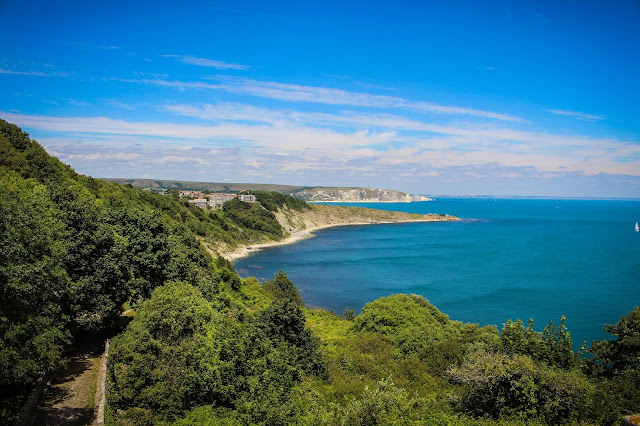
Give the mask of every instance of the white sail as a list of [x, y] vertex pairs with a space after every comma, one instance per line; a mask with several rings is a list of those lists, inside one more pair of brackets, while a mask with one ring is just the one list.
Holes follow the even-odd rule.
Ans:
[[640, 226], [639, 228], [638, 222], [636, 222], [635, 227], [635, 231], [638, 232], [640, 231]]

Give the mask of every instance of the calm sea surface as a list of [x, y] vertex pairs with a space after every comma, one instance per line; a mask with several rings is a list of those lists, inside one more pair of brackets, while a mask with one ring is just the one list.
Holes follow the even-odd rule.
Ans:
[[498, 199], [466, 198], [440, 198], [433, 202], [386, 204], [344, 204], [407, 212], [451, 214], [464, 219], [460, 222], [420, 223], [343, 227], [318, 231], [316, 237], [292, 245], [270, 248], [235, 263], [236, 269], [241, 276], [255, 276], [261, 280], [269, 279], [282, 268], [297, 286], [307, 304], [341, 313], [348, 307], [359, 311], [367, 302], [396, 293], [415, 293], [423, 296], [454, 320], [501, 326], [509, 318], [535, 319], [535, 329], [540, 331], [551, 320], [558, 322], [561, 315], [565, 314], [576, 348], [583, 342], [609, 337], [601, 328], [606, 323], [614, 323], [640, 303], [640, 233], [634, 232], [634, 223], [640, 220], [640, 201]]

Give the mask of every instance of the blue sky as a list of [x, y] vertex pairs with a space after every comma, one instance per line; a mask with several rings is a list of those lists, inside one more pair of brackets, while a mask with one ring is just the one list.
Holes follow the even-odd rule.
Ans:
[[81, 173], [99, 177], [128, 177], [228, 182], [251, 182], [317, 186], [373, 186], [426, 194], [480, 194], [616, 197], [640, 197], [640, 3], [636, 1], [477, 1], [257, 2], [229, 1], [150, 2], [0, 1], [0, 118], [21, 125], [49, 151]]

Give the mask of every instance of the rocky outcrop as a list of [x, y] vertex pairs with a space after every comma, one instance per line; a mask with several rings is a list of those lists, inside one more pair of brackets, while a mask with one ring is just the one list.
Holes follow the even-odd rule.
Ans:
[[328, 187], [316, 187], [312, 188], [305, 188], [291, 192], [291, 196], [312, 202], [404, 202], [427, 201], [433, 201], [430, 198], [418, 195], [413, 195], [398, 191], [392, 190], [373, 188], [350, 188]]

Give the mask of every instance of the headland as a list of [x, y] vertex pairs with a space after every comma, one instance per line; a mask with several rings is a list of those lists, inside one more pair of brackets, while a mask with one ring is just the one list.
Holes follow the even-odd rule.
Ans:
[[314, 236], [314, 232], [322, 229], [341, 226], [350, 226], [418, 222], [455, 221], [459, 220], [456, 216], [433, 214], [415, 214], [358, 207], [318, 204], [312, 204], [309, 210], [299, 211], [287, 208], [279, 209], [276, 214], [276, 218], [283, 228], [284, 236], [281, 240], [259, 242], [255, 244], [243, 245], [233, 248], [226, 246], [217, 247], [217, 254], [232, 262], [255, 253], [260, 250], [265, 248], [295, 243]]

